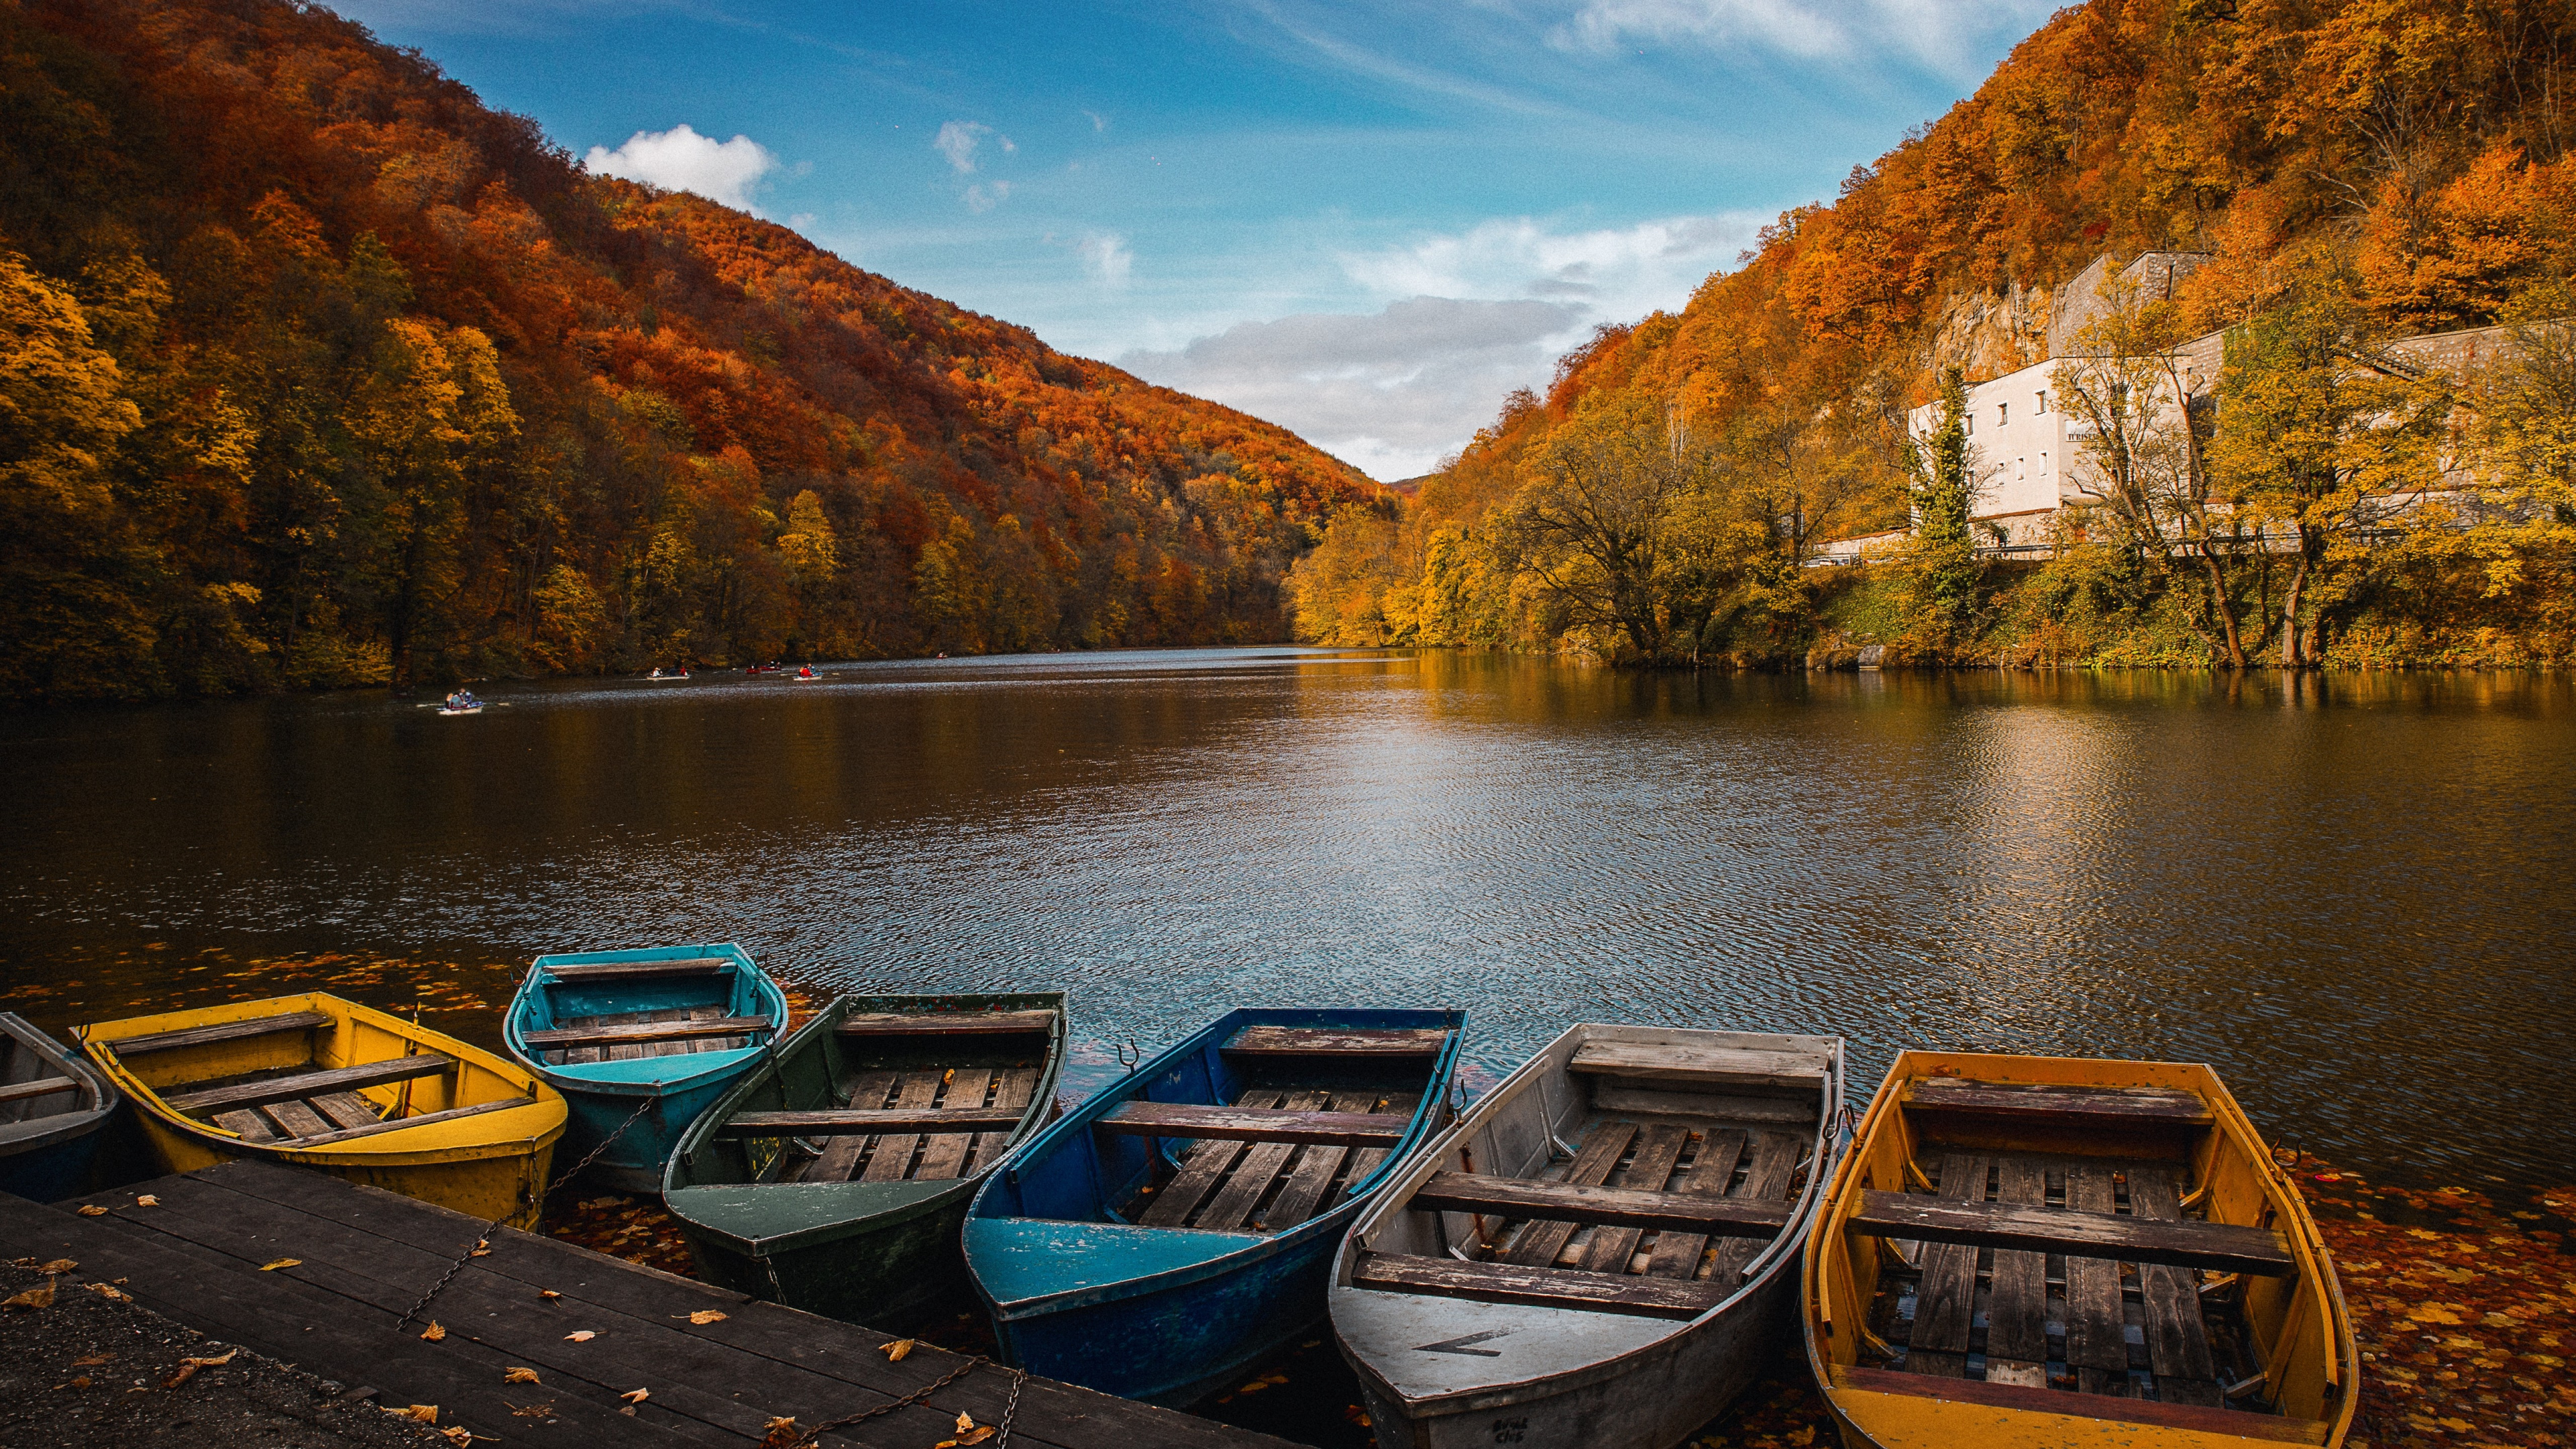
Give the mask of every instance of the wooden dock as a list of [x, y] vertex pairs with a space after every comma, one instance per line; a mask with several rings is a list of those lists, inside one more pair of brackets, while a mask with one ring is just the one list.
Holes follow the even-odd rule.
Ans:
[[[486, 1229], [468, 1216], [299, 1169], [244, 1160], [47, 1207], [0, 1194], [0, 1233], [18, 1254], [77, 1260], [76, 1281], [118, 1280], [143, 1306], [228, 1343], [238, 1343], [394, 1405], [436, 1404], [440, 1428], [458, 1425], [515, 1449], [590, 1446], [760, 1445], [786, 1417], [806, 1428], [892, 1402], [956, 1370], [967, 1360], [924, 1343], [894, 1364], [880, 1351], [888, 1336], [635, 1265], [547, 1237], [496, 1229], [421, 1315], [446, 1329], [436, 1342], [399, 1318]], [[1020, 1394], [1011, 1442], [1062, 1449], [1157, 1449], [1178, 1445], [1289, 1449], [1286, 1441], [1031, 1376]], [[819, 1444], [914, 1449], [959, 1437], [958, 1415], [998, 1425], [1013, 1387], [1008, 1371], [979, 1364], [921, 1401], [822, 1437]], [[510, 1369], [534, 1370], [536, 1382], [507, 1382]], [[72, 1211], [83, 1202], [110, 1209], [94, 1217]]]

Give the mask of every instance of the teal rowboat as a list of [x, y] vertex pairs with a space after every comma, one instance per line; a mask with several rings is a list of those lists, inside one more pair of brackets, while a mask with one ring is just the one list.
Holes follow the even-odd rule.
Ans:
[[832, 1317], [891, 1330], [908, 1326], [934, 1305], [966, 1295], [958, 1232], [968, 1203], [988, 1172], [1051, 1117], [1065, 1040], [1062, 993], [921, 996], [844, 996], [787, 1040], [694, 1123], [681, 1140], [663, 1181], [665, 1199], [705, 1276], [738, 1291]]
[[660, 1189], [666, 1161], [685, 1128], [760, 1058], [789, 1019], [782, 992], [740, 946], [728, 943], [539, 956], [504, 1018], [504, 1039], [510, 1053], [563, 1095], [571, 1110], [557, 1160], [573, 1164], [600, 1150], [586, 1176], [620, 1191], [650, 1194]]

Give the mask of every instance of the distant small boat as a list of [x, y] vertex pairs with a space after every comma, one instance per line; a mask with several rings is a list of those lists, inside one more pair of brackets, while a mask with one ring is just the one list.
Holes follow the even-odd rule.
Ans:
[[1964, 1443], [2201, 1449], [2237, 1444], [2342, 1445], [2355, 1420], [2363, 1365], [2329, 1253], [2297, 1190], [2214, 1072], [2205, 1065], [1910, 1051], [1898, 1055], [1829, 1191], [1802, 1265], [1803, 1326], [1810, 1364], [1847, 1449], [1940, 1449]]
[[999, 995], [847, 996], [838, 999], [748, 1074], [686, 1133], [668, 1168], [663, 1194], [706, 1277], [741, 1291], [845, 1320], [898, 1328], [965, 1288], [957, 1234], [969, 1200], [989, 1171], [1050, 1118], [1062, 1060], [1065, 1016], [1061, 992]]
[[1188, 1037], [1051, 1126], [988, 1180], [972, 1204], [963, 1233], [964, 1253], [1008, 1361], [1028, 1371], [1122, 1396], [1178, 1405], [1200, 1397], [1324, 1318], [1331, 1257], [1345, 1227], [1406, 1156], [1443, 1121], [1465, 1016], [1453, 1010], [1235, 1010]]
[[1764, 1366], [1793, 1321], [1798, 1254], [1831, 1173], [1843, 1083], [1841, 1039], [1587, 1023], [1572, 1027], [1501, 1083], [1413, 1162], [1355, 1222], [1336, 1261], [1330, 1311], [1339, 1347], [1355, 1369], [1378, 1444], [1388, 1449], [1491, 1445], [1503, 1421], [1528, 1445], [1675, 1446], [1725, 1409]]
[[779, 673], [782, 667], [775, 663], [747, 665], [744, 672], [749, 675], [762, 675]]
[[0, 1012], [0, 1190], [34, 1201], [49, 1202], [84, 1191], [101, 1139], [99, 1131], [119, 1106], [117, 1090], [88, 1063], [14, 1013]]
[[819, 681], [822, 677], [809, 666], [801, 666], [796, 674], [791, 676], [792, 682], [802, 683]]
[[475, 697], [471, 692], [460, 689], [447, 696], [437, 713], [444, 716], [477, 714], [486, 707], [485, 702]]
[[644, 679], [648, 682], [687, 682], [691, 677], [690, 671], [685, 666], [668, 671], [656, 666]]
[[563, 1097], [514, 1062], [386, 1013], [320, 992], [94, 1023], [77, 1030], [87, 1055], [135, 1106], [161, 1171], [178, 1174], [243, 1156], [311, 1166], [350, 1181], [393, 1191], [489, 1221], [532, 1227], [539, 1213], [550, 1157], [567, 1119]]
[[578, 1159], [615, 1136], [589, 1170], [591, 1177], [622, 1192], [658, 1193], [665, 1164], [679, 1136], [699, 1114], [758, 1060], [789, 1019], [784, 994], [741, 947], [728, 943], [652, 949], [552, 954], [536, 958], [504, 1017], [504, 1041], [511, 1052], [566, 1098], [570, 1115], [561, 1151]]

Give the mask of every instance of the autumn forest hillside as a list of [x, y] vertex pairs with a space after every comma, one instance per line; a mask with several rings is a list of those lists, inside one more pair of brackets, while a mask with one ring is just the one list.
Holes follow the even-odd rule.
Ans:
[[703, 200], [585, 174], [527, 120], [491, 111], [419, 55], [393, 50], [324, 9], [276, 0], [0, 0], [0, 699], [119, 698], [637, 668], [655, 664], [1284, 638], [1278, 581], [1320, 520], [1383, 491], [1281, 429], [1048, 348], [1029, 333], [862, 272], [782, 229]]
[[[1401, 514], [1351, 513], [1291, 579], [1303, 635], [1319, 640], [1494, 644], [1648, 662], [1792, 664], [1866, 641], [1924, 661], [2219, 663], [2530, 662], [2576, 658], [2576, 348], [2554, 320], [2576, 315], [2576, 9], [2561, 0], [2093, 0], [2058, 11], [1967, 98], [1849, 176], [1833, 199], [1785, 212], [1735, 268], [1706, 280], [1682, 310], [1602, 332], [1563, 362], [1545, 396], [1523, 392]], [[2051, 316], [2076, 300], [2114, 306], [2098, 351], [2151, 362], [2189, 338], [2227, 329], [2225, 377], [2171, 429], [2138, 410], [2159, 379], [2058, 375], [2069, 412], [2084, 408], [2113, 494], [2062, 518], [2060, 546], [2043, 568], [1971, 559], [1962, 498], [1973, 456], [1942, 461], [1908, 445], [1907, 410], [1936, 401], [1948, 368], [1971, 384], [2045, 359]], [[2425, 377], [2387, 349], [2407, 336], [2491, 325], [2512, 331], [2520, 361], [2479, 376]], [[2172, 296], [2074, 299], [2067, 287], [2095, 259], [2161, 251], [2209, 257]], [[1825, 541], [1909, 526], [1922, 533], [1866, 570], [1812, 568]]]

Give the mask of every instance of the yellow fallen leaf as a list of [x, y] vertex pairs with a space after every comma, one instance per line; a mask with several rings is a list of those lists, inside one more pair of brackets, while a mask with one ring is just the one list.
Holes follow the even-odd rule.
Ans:
[[150, 1207], [159, 1205], [158, 1195], [145, 1194], [137, 1197], [135, 1206], [142, 1207]]
[[586, 1342], [598, 1336], [594, 1331], [587, 1330], [579, 1330], [565, 1336], [566, 1341], [577, 1342]]
[[84, 1205], [76, 1209], [78, 1215], [93, 1217], [97, 1216], [106, 1215], [109, 1210], [103, 1206], [91, 1205]]
[[2460, 1325], [2466, 1321], [2461, 1315], [2466, 1311], [2460, 1305], [2429, 1302], [2416, 1305], [2408, 1311], [2407, 1316], [2413, 1322], [2446, 1325]]
[[550, 1289], [541, 1289], [540, 1294], [541, 1300], [549, 1301], [558, 1300], [563, 1296], [558, 1292]]
[[487, 1239], [477, 1240], [474, 1248], [470, 1250], [468, 1256], [473, 1257], [488, 1256], [491, 1250]]
[[631, 1404], [640, 1403], [649, 1398], [649, 1388], [640, 1388], [620, 1395], [620, 1397]]
[[51, 1274], [63, 1274], [75, 1271], [79, 1265], [74, 1259], [58, 1258], [36, 1266], [36, 1271]]
[[219, 1356], [183, 1358], [176, 1372], [162, 1383], [165, 1389], [174, 1389], [182, 1385], [203, 1368], [222, 1366], [231, 1362], [242, 1351], [236, 1347]]
[[91, 1367], [103, 1365], [114, 1360], [113, 1354], [93, 1353], [81, 1357], [73, 1361], [73, 1367]]
[[131, 1296], [111, 1283], [94, 1282], [82, 1285], [86, 1289], [95, 1293], [111, 1301], [120, 1302], [132, 1302]]
[[439, 1409], [433, 1405], [414, 1404], [407, 1407], [383, 1406], [383, 1412], [414, 1422], [435, 1425]]
[[886, 1354], [890, 1362], [899, 1362], [909, 1354], [917, 1340], [908, 1338], [891, 1341], [881, 1346], [880, 1351]]
[[972, 1446], [980, 1444], [993, 1437], [998, 1432], [994, 1426], [984, 1425], [962, 1434], [954, 1443], [960, 1446]]
[[461, 1426], [452, 1426], [438, 1431], [452, 1443], [463, 1449], [471, 1444], [476, 1437], [471, 1431]]
[[32, 1270], [38, 1266], [38, 1260], [32, 1257], [21, 1257], [10, 1260], [10, 1265], [18, 1268]]
[[955, 1427], [960, 1434], [971, 1431], [975, 1426], [970, 1414], [962, 1411], [957, 1418]]
[[15, 1309], [43, 1309], [53, 1305], [55, 1294], [55, 1284], [50, 1280], [40, 1287], [28, 1289], [0, 1302], [0, 1307]]
[[302, 1260], [290, 1257], [275, 1260], [263, 1265], [260, 1271], [266, 1272], [299, 1265]]
[[532, 1384], [541, 1382], [538, 1375], [532, 1368], [513, 1366], [505, 1369], [504, 1382], [512, 1384], [528, 1383]]
[[447, 1332], [441, 1324], [433, 1320], [427, 1326], [418, 1336], [424, 1340], [434, 1342], [442, 1341], [447, 1336]]
[[730, 1316], [720, 1310], [696, 1310], [687, 1315], [688, 1321], [694, 1325], [702, 1326], [726, 1320]]

